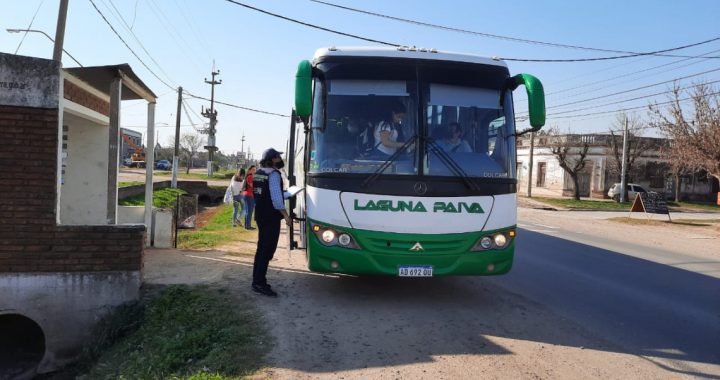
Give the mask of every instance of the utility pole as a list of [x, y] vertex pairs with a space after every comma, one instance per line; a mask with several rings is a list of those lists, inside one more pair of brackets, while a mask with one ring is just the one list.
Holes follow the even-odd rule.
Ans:
[[211, 72], [212, 78], [210, 82], [206, 78], [204, 82], [211, 85], [211, 106], [209, 110], [202, 110], [202, 115], [210, 119], [210, 126], [207, 132], [208, 134], [208, 139], [207, 144], [204, 148], [208, 151], [207, 173], [210, 178], [213, 174], [213, 166], [214, 152], [219, 149], [215, 146], [215, 138], [217, 118], [217, 112], [214, 108], [214, 86], [222, 83], [222, 80], [216, 81], [215, 78], [220, 72], [219, 70]]
[[240, 155], [242, 162], [242, 166], [245, 167], [247, 163], [247, 159], [245, 154], [244, 151], [244, 145], [245, 137], [244, 132], [241, 141], [241, 148]]
[[530, 144], [529, 159], [528, 182], [528, 187], [527, 194], [528, 198], [532, 198], [532, 179], [533, 165], [534, 143], [535, 132], [532, 132], [530, 136]]
[[61, 62], [62, 58], [64, 39], [65, 30], [68, 5], [69, 0], [61, 0], [59, 10], [57, 23], [53, 55], [53, 60], [56, 61]]
[[178, 99], [176, 117], [175, 139], [172, 171], [172, 175], [171, 188], [177, 188], [177, 176], [179, 164], [179, 147], [180, 131], [181, 117], [182, 95], [183, 88], [180, 86], [177, 91], [178, 91]]
[[241, 140], [241, 152], [245, 153], [244, 152], [244, 145], [245, 137], [244, 132]]
[[623, 149], [621, 169], [621, 186], [620, 201], [625, 203], [627, 193], [626, 189], [627, 185], [626, 176], [626, 170], [628, 143], [628, 119], [626, 115], [625, 119], [623, 137]]

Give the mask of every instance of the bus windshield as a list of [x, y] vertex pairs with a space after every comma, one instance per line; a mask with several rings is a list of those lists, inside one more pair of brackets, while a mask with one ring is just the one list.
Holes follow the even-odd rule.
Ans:
[[326, 87], [325, 120], [314, 120], [314, 138], [310, 161], [310, 172], [323, 173], [373, 173], [381, 168], [384, 162], [394, 155], [397, 157], [384, 169], [383, 174], [417, 174], [417, 166], [414, 145], [403, 147], [405, 143], [417, 136], [416, 103], [412, 84], [405, 81], [349, 80], [340, 79], [324, 81], [319, 87], [316, 83], [316, 101], [319, 96], [318, 88]]
[[362, 174], [453, 176], [481, 178], [514, 178], [515, 162], [514, 127], [511, 92], [502, 91], [507, 75], [506, 69], [483, 65], [450, 66], [438, 64], [420, 66], [392, 64], [333, 63], [320, 66], [325, 75], [315, 80], [313, 112], [311, 121], [312, 133], [309, 148], [309, 173]]
[[425, 174], [444, 176], [456, 175], [458, 171], [453, 171], [448, 163], [448, 159], [466, 175], [472, 177], [508, 178], [514, 176], [514, 127], [511, 114], [506, 114], [506, 108], [501, 104], [499, 91], [486, 89], [430, 83], [428, 98], [426, 109], [428, 137], [426, 141], [426, 153]]

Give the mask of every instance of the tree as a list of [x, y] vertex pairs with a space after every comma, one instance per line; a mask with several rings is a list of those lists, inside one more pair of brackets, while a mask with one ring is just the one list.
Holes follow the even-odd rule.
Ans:
[[568, 173], [573, 181], [574, 189], [574, 200], [580, 200], [579, 175], [585, 167], [588, 160], [586, 158], [589, 148], [589, 144], [581, 139], [579, 135], [560, 135], [557, 130], [553, 129], [550, 132], [549, 145], [551, 151], [558, 161], [560, 166]]
[[616, 176], [618, 182], [622, 182], [622, 166], [623, 132], [627, 118], [628, 128], [628, 150], [626, 166], [626, 182], [629, 182], [629, 178], [639, 169], [635, 164], [637, 159], [646, 151], [651, 148], [648, 140], [642, 138], [642, 131], [645, 127], [637, 115], [632, 114], [628, 116], [625, 112], [621, 112], [617, 116], [612, 128], [609, 131], [611, 136], [608, 141], [608, 146], [610, 149], [610, 172]]
[[190, 169], [193, 165], [193, 160], [200, 148], [204, 145], [204, 141], [200, 135], [196, 133], [183, 133], [180, 138], [180, 146], [185, 154], [186, 161], [187, 165], [186, 173], [189, 173]]
[[[650, 105], [651, 125], [660, 129], [672, 142], [668, 152], [671, 162], [678, 163], [676, 174], [683, 170], [706, 171], [708, 175], [720, 180], [720, 94], [717, 89], [703, 83], [695, 84], [691, 91], [683, 90], [675, 83], [670, 96], [670, 103], [662, 109], [657, 103]], [[685, 93], [690, 95], [684, 98]], [[690, 101], [687, 106], [686, 100]]]

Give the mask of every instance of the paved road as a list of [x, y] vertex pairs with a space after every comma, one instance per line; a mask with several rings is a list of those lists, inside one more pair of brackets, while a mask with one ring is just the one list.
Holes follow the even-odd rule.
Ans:
[[[608, 339], [629, 353], [649, 357], [664, 358], [674, 365], [672, 371], [697, 376], [710, 375], [713, 368], [704, 364], [720, 364], [720, 241], [708, 238], [707, 244], [713, 244], [717, 249], [715, 258], [702, 259], [695, 255], [657, 247], [649, 248], [641, 243], [614, 241], [611, 236], [599, 236], [575, 231], [573, 227], [556, 218], [543, 223], [521, 222], [515, 264], [511, 274], [491, 281], [505, 289], [551, 308], [555, 312]], [[717, 218], [717, 214], [691, 216], [695, 218]], [[689, 264], [694, 265], [692, 270], [682, 269]], [[714, 372], [713, 378], [720, 378], [720, 372]], [[677, 234], [676, 239], [686, 238], [681, 234]], [[603, 216], [595, 213], [587, 218]], [[668, 265], [659, 262], [678, 264]]]
[[[678, 225], [641, 228], [603, 220], [600, 213], [562, 212], [519, 209], [520, 228], [514, 268], [509, 274], [497, 277], [459, 277], [420, 279], [327, 276], [308, 272], [302, 250], [289, 256], [282, 241], [267, 277], [280, 296], [276, 299], [254, 298], [275, 338], [266, 377], [284, 379], [351, 379], [380, 378], [444, 379], [471, 378], [531, 379], [636, 379], [697, 378], [720, 379], [720, 230]], [[207, 253], [162, 251], [147, 255], [146, 278], [149, 282], [175, 281], [202, 279], [223, 284], [242, 294], [249, 294], [254, 239]]]

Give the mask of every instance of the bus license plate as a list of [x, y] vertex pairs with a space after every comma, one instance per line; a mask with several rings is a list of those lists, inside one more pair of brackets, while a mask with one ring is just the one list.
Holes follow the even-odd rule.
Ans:
[[433, 266], [399, 266], [399, 277], [433, 277]]

